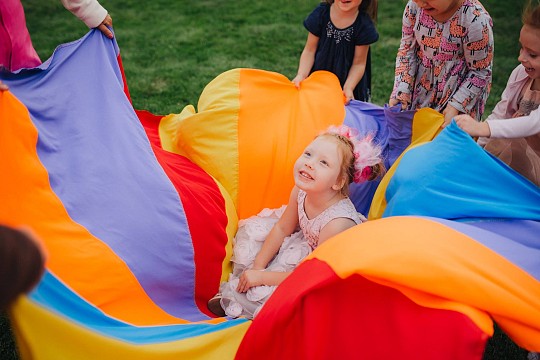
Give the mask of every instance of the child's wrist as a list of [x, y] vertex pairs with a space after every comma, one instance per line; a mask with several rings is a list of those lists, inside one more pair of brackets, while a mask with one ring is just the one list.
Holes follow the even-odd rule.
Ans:
[[486, 137], [490, 137], [491, 135], [491, 130], [488, 122], [481, 122], [482, 130], [482, 134], [480, 136]]

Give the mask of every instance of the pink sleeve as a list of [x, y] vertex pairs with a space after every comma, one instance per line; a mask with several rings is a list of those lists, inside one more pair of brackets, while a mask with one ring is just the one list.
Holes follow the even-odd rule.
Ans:
[[32, 68], [41, 64], [41, 61], [33, 46], [26, 24], [26, 20], [22, 3], [18, 0], [0, 0], [0, 65], [4, 66], [11, 71], [15, 71], [24, 68]]
[[[518, 100], [523, 87], [527, 82], [527, 75], [524, 68], [520, 63], [512, 72], [508, 80], [506, 87], [502, 93], [500, 101], [497, 103], [492, 112], [485, 120], [490, 124], [490, 129], [492, 128], [491, 120], [511, 119], [513, 115], [517, 110], [518, 106]], [[486, 145], [490, 138], [480, 137], [477, 142], [482, 146]], [[499, 120], [494, 126], [498, 128]], [[497, 133], [500, 130], [496, 129]], [[502, 124], [504, 128], [507, 127]]]
[[509, 78], [506, 86], [501, 96], [501, 100], [497, 103], [492, 112], [487, 118], [486, 120], [499, 119], [507, 119], [512, 117], [517, 110], [518, 104], [517, 102], [523, 87], [526, 82], [527, 75], [523, 66], [520, 63], [512, 72]]
[[106, 9], [101, 6], [97, 0], [61, 0], [65, 8], [71, 12], [82, 21], [90, 28], [98, 27], [104, 19], [108, 13]]
[[491, 138], [519, 138], [534, 135], [540, 133], [540, 109], [536, 109], [528, 116], [521, 117], [510, 119], [501, 119], [487, 120], [491, 133]]

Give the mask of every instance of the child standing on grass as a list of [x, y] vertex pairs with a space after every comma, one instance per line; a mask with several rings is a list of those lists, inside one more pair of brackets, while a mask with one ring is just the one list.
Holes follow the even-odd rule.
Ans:
[[378, 35], [374, 23], [377, 11], [377, 0], [327, 0], [319, 5], [304, 21], [304, 26], [309, 31], [306, 43], [300, 58], [298, 71], [296, 77], [291, 81], [297, 86], [314, 71], [321, 70], [330, 71], [338, 77], [347, 102], [353, 99], [364, 101], [369, 101], [371, 97], [371, 74], [370, 45], [378, 40]]
[[460, 113], [468, 114], [477, 119], [481, 118], [491, 86], [492, 78], [492, 61], [494, 48], [491, 17], [478, 0], [410, 0], [406, 6], [403, 16], [402, 37], [396, 60], [394, 87], [389, 100], [390, 107], [402, 103], [402, 109], [417, 109], [425, 107], [432, 108], [444, 114], [446, 126], [454, 116]]
[[502, 160], [531, 181], [540, 186], [540, 113], [538, 109], [540, 102], [540, 3], [533, 7], [530, 2], [523, 15], [523, 24], [520, 34], [521, 49], [518, 58], [520, 64], [512, 72], [500, 100], [485, 122], [479, 122], [467, 116], [456, 116], [456, 122], [460, 127], [473, 136], [482, 136], [477, 142], [488, 151]]
[[366, 220], [356, 210], [348, 196], [348, 184], [353, 181], [358, 183], [375, 179], [384, 171], [380, 155], [382, 149], [373, 145], [370, 138], [357, 139], [353, 130], [345, 126], [333, 127], [313, 140], [294, 164], [294, 175], [295, 185], [291, 192], [288, 204], [277, 210], [265, 209], [258, 215], [240, 222], [233, 250], [233, 271], [228, 282], [221, 284], [220, 293], [209, 301], [208, 307], [215, 315], [236, 317], [243, 316], [253, 318], [274, 290], [312, 250], [331, 237]]

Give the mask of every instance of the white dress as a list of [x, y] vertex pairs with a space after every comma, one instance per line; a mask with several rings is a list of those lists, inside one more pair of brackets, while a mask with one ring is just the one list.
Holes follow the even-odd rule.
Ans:
[[[258, 286], [250, 288], [246, 293], [240, 293], [236, 291], [240, 276], [244, 270], [250, 268], [266, 237], [272, 228], [282, 215], [286, 206], [276, 209], [265, 209], [255, 216], [240, 221], [234, 244], [232, 260], [233, 264], [233, 273], [229, 276], [229, 281], [222, 284], [220, 288], [221, 297], [221, 305], [228, 316], [235, 317], [244, 316], [248, 318], [253, 318], [273, 292], [277, 286]], [[352, 219], [357, 225], [367, 219], [357, 212], [349, 197], [341, 200], [324, 211], [313, 219], [309, 219], [304, 210], [305, 192], [300, 190], [298, 196], [298, 209], [300, 229], [285, 238], [278, 252], [265, 269], [271, 271], [286, 272], [291, 271], [309, 254], [317, 247], [319, 235], [322, 228], [331, 220], [342, 217]]]

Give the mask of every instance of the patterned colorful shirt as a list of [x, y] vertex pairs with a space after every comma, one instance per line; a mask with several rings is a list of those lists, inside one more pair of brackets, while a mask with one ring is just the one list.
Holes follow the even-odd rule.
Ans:
[[485, 103], [488, 97], [492, 80], [492, 65], [494, 46], [491, 17], [478, 0], [466, 0], [446, 22], [439, 22], [427, 14], [412, 1], [408, 2], [403, 17], [402, 37], [396, 60], [395, 79], [392, 97], [409, 103], [411, 109], [429, 107], [441, 112], [449, 104], [459, 110], [479, 119], [484, 111]]

